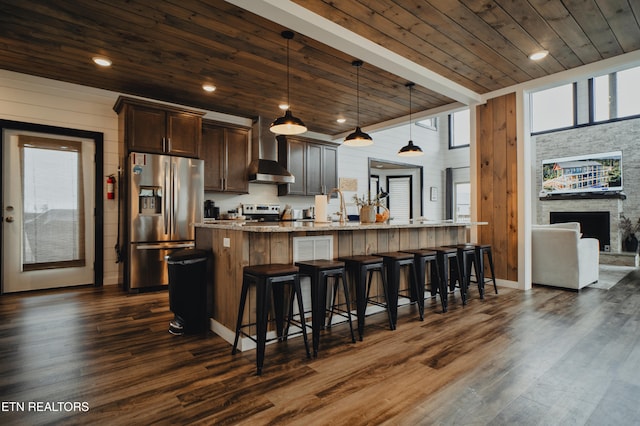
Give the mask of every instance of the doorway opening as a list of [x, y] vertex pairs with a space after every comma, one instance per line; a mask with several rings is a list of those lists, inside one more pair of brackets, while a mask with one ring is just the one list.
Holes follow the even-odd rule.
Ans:
[[[369, 192], [373, 194], [381, 191], [389, 193], [389, 203], [387, 206], [390, 210], [390, 217], [400, 221], [408, 221], [412, 219], [423, 215], [423, 167], [418, 165], [398, 162], [393, 162], [379, 159], [369, 158]], [[394, 205], [398, 211], [397, 219], [394, 215]], [[393, 189], [394, 194], [390, 193]]]

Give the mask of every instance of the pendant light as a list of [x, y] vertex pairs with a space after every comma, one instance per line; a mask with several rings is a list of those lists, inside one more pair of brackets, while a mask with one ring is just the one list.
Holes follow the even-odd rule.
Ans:
[[284, 116], [278, 118], [273, 122], [271, 124], [270, 131], [277, 134], [288, 135], [294, 135], [303, 133], [307, 131], [307, 128], [303, 122], [298, 118], [292, 115], [290, 108], [290, 89], [289, 56], [289, 41], [294, 37], [294, 33], [290, 31], [282, 31], [281, 36], [287, 40], [287, 104], [288, 106], [285, 112]]
[[373, 144], [372, 138], [367, 134], [362, 131], [359, 125], [360, 120], [359, 119], [359, 69], [364, 63], [360, 60], [353, 60], [352, 65], [356, 67], [357, 73], [357, 125], [355, 131], [347, 136], [344, 141], [345, 145], [358, 147], [367, 146]]
[[420, 156], [424, 154], [422, 150], [419, 146], [414, 145], [412, 139], [412, 125], [411, 114], [412, 98], [411, 96], [412, 90], [415, 84], [412, 82], [408, 82], [405, 86], [409, 88], [409, 124], [410, 136], [408, 144], [404, 146], [399, 150], [398, 155], [403, 157]]

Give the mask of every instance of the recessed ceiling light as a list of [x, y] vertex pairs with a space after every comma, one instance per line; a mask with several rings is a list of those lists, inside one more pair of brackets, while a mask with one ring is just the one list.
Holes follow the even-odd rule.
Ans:
[[529, 55], [529, 59], [536, 61], [545, 58], [548, 54], [549, 52], [546, 50], [542, 50], [532, 53], [533, 54]]
[[342, 123], [341, 124], [346, 122], [346, 119], [344, 118], [339, 118], [336, 120], [338, 123]]
[[279, 105], [279, 109], [283, 110], [285, 111], [289, 109], [290, 105], [286, 104], [287, 103], [283, 103]]
[[98, 65], [104, 67], [108, 67], [112, 65], [112, 61], [108, 58], [101, 56], [96, 56], [92, 58], [93, 62]]
[[203, 90], [207, 91], [208, 92], [214, 92], [216, 90], [216, 86], [215, 86], [211, 84], [203, 84], [202, 86]]

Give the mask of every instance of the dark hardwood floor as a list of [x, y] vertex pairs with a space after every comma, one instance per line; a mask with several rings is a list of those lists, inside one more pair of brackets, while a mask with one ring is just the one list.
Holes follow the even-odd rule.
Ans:
[[389, 331], [385, 314], [368, 317], [364, 342], [350, 343], [347, 325], [340, 325], [322, 335], [318, 359], [305, 359], [301, 338], [268, 346], [263, 376], [255, 376], [255, 350], [231, 356], [231, 346], [216, 335], [174, 336], [168, 333], [169, 313], [167, 292], [129, 295], [114, 287], [77, 289], [0, 296], [0, 424], [51, 424], [262, 424], [347, 425], [374, 424], [407, 425], [419, 424], [466, 425], [619, 425], [640, 424], [640, 273], [634, 272], [610, 290], [586, 288], [579, 293], [541, 286], [527, 292], [502, 288], [498, 296], [489, 291], [484, 301], [473, 291], [468, 306], [461, 307], [458, 294], [451, 297], [449, 313], [441, 314], [436, 300], [427, 301], [424, 323], [419, 321], [414, 306], [400, 307], [397, 331]]

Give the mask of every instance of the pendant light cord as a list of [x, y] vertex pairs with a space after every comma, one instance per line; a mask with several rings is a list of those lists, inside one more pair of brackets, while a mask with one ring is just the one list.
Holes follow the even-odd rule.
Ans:
[[289, 44], [290, 40], [291, 39], [287, 38], [287, 101], [288, 109], [290, 109], [290, 63], [289, 48]]
[[357, 75], [357, 127], [359, 127], [359, 84], [359, 69], [361, 65], [356, 65]]
[[410, 99], [409, 112], [409, 122], [410, 138], [410, 142], [412, 139], [412, 126], [411, 128], [412, 122], [412, 92], [413, 84], [410, 84], [409, 87], [409, 95]]

